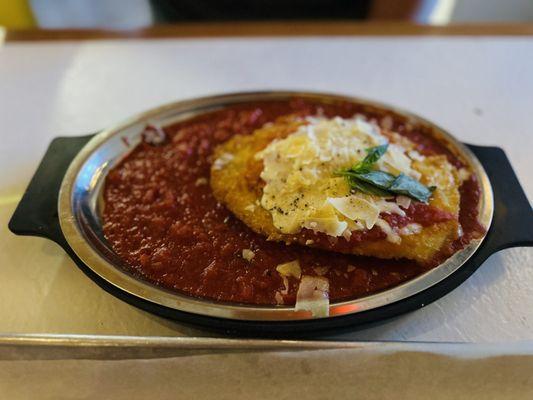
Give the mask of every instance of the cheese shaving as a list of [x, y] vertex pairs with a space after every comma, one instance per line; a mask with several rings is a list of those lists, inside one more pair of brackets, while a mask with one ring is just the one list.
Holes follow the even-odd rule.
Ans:
[[425, 156], [424, 156], [417, 151], [415, 150], [410, 150], [407, 154], [412, 160], [419, 161], [423, 161], [425, 160]]
[[283, 277], [293, 277], [299, 279], [301, 275], [301, 270], [300, 265], [298, 260], [295, 260], [290, 262], [278, 265], [275, 270]]
[[406, 196], [400, 195], [396, 197], [396, 202], [398, 205], [404, 209], [408, 209], [410, 207], [412, 199]]
[[403, 227], [399, 230], [399, 233], [404, 236], [408, 235], [417, 234], [421, 232], [423, 227], [419, 224], [415, 223], [411, 223]]
[[458, 170], [458, 174], [459, 180], [461, 184], [469, 179], [470, 179], [471, 174], [470, 171], [465, 168], [461, 168]]
[[328, 198], [327, 201], [340, 213], [349, 219], [364, 222], [367, 229], [371, 229], [377, 221], [380, 211], [378, 207], [370, 202], [360, 197], [353, 195], [339, 198]]
[[289, 285], [288, 278], [286, 276], [282, 276], [282, 280], [284, 285], [284, 290], [282, 290], [279, 292], [283, 295], [287, 295], [289, 290]]
[[234, 155], [230, 153], [223, 153], [220, 157], [215, 160], [213, 164], [213, 168], [219, 170], [221, 169], [230, 162], [234, 159]]
[[336, 237], [341, 236], [348, 226], [347, 222], [340, 221], [336, 218], [309, 218], [302, 222], [303, 227], [314, 231], [315, 232], [322, 232], [328, 235]]
[[401, 238], [400, 237], [393, 229], [388, 223], [388, 222], [382, 219], [377, 219], [379, 220], [375, 224], [380, 227], [387, 236], [386, 235], [386, 240], [392, 243], [393, 243], [397, 244], [401, 242]]
[[310, 311], [313, 317], [327, 317], [329, 314], [329, 282], [326, 278], [309, 276], [303, 275], [298, 289], [296, 298], [295, 311]]
[[205, 185], [209, 182], [208, 181], [205, 177], [202, 177], [198, 178], [195, 182], [195, 186], [198, 186]]
[[[405, 213], [401, 208], [406, 202], [399, 203], [387, 201], [380, 197], [351, 191], [349, 185], [344, 178], [336, 175], [338, 171], [357, 164], [366, 156], [366, 148], [387, 143], [387, 139], [376, 124], [357, 116], [351, 119], [315, 117], [308, 117], [296, 131], [283, 139], [273, 141], [264, 149], [256, 154], [256, 158], [263, 161], [261, 176], [265, 183], [260, 205], [271, 214], [273, 225], [283, 234], [295, 234], [305, 228], [317, 233], [323, 233], [334, 238], [341, 237], [349, 241], [353, 230], [371, 229], [378, 223], [380, 213], [394, 213], [404, 217]], [[377, 162], [378, 169], [396, 175], [402, 173], [417, 179], [421, 174], [411, 167], [412, 161], [402, 143], [390, 143], [388, 150]], [[221, 156], [215, 163], [215, 167], [226, 160]], [[253, 211], [249, 205], [246, 211]], [[389, 237], [394, 237], [393, 233], [388, 233]]]
[[243, 259], [248, 260], [246, 261], [250, 261], [255, 257], [255, 253], [252, 250], [248, 249], [243, 249], [242, 251], [242, 255]]

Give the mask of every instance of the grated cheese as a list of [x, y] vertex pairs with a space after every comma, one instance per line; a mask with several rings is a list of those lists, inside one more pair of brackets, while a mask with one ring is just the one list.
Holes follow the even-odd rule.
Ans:
[[396, 197], [396, 203], [401, 207], [404, 209], [408, 209], [410, 206], [412, 199], [406, 196], [400, 195]]
[[470, 179], [471, 173], [465, 168], [461, 168], [458, 170], [458, 174], [459, 180], [461, 184], [469, 179]]
[[349, 195], [349, 196], [337, 198], [328, 198], [327, 200], [336, 210], [349, 219], [361, 221], [365, 223], [367, 229], [371, 229], [376, 222], [379, 216], [380, 210], [377, 206], [366, 200], [356, 195]]
[[295, 260], [290, 262], [278, 265], [275, 270], [283, 277], [293, 277], [299, 279], [301, 275], [301, 270], [300, 265], [298, 260]]
[[242, 251], [242, 255], [243, 259], [248, 260], [246, 261], [250, 261], [255, 257], [255, 253], [252, 250], [248, 249], [243, 249]]
[[198, 178], [195, 182], [195, 186], [198, 186], [205, 185], [209, 182], [208, 181], [205, 177], [202, 177]]
[[411, 223], [403, 227], [398, 232], [402, 235], [408, 235], [417, 234], [421, 232], [423, 227], [419, 224], [415, 223]]
[[[352, 193], [345, 179], [336, 175], [335, 171], [355, 165], [365, 157], [367, 148], [387, 143], [387, 139], [376, 124], [357, 116], [351, 119], [314, 117], [308, 117], [305, 124], [284, 139], [271, 142], [265, 149], [255, 155], [264, 162], [261, 177], [265, 182], [260, 205], [271, 214], [274, 226], [281, 232], [287, 234], [295, 234], [303, 228], [348, 240], [353, 230], [370, 229], [378, 223], [380, 213], [393, 213], [405, 215], [401, 204], [358, 192]], [[398, 144], [390, 144], [388, 150], [376, 164], [380, 170], [394, 174], [402, 173], [418, 179], [421, 174], [412, 168], [406, 148]], [[400, 236], [389, 233], [391, 240], [397, 240]], [[215, 166], [222, 156], [215, 162]]]
[[284, 304], [284, 299], [282, 294], [278, 291], [276, 291], [275, 294], [275, 299], [277, 304], [280, 305]]
[[226, 166], [227, 164], [233, 160], [234, 156], [233, 154], [229, 153], [223, 153], [221, 156], [214, 161], [213, 166], [214, 169], [219, 170]]
[[313, 317], [325, 317], [329, 315], [329, 281], [323, 277], [303, 276], [298, 289], [296, 298], [295, 311], [310, 311]]
[[402, 241], [400, 237], [388, 223], [388, 222], [382, 219], [378, 219], [376, 223], [376, 225], [380, 227], [386, 235], [386, 240], [392, 243], [398, 244]]
[[410, 150], [407, 154], [412, 160], [419, 161], [423, 161], [425, 160], [425, 156], [424, 156], [417, 151], [415, 150]]

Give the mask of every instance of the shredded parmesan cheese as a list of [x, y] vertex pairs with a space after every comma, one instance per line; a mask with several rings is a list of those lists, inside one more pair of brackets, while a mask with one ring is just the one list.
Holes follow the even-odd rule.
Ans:
[[327, 200], [339, 213], [352, 220], [356, 220], [364, 222], [367, 229], [371, 229], [377, 221], [380, 211], [378, 207], [370, 202], [360, 197], [353, 195], [349, 196], [336, 198], [328, 198]]
[[404, 209], [408, 209], [410, 207], [412, 199], [406, 196], [400, 195], [396, 197], [396, 202], [398, 205]]
[[346, 229], [343, 233], [342, 235], [346, 241], [350, 241], [352, 234], [350, 230], [348, 229]]
[[417, 151], [415, 150], [410, 150], [407, 154], [412, 160], [419, 161], [423, 161], [425, 158], [425, 156], [424, 156]]
[[153, 123], [151, 124], [147, 124], [142, 134], [143, 138], [145, 142], [154, 145], [158, 145], [162, 143], [166, 140], [166, 135], [161, 126], [157, 124]]
[[399, 230], [400, 235], [404, 235], [404, 236], [408, 235], [417, 234], [421, 232], [423, 227], [419, 224], [415, 223], [411, 223], [403, 227]]
[[378, 219], [376, 225], [380, 227], [387, 236], [386, 239], [388, 241], [395, 244], [399, 244], [401, 242], [401, 238], [386, 221], [382, 219]]
[[287, 295], [289, 290], [289, 285], [288, 278], [286, 276], [282, 276], [282, 280], [284, 285], [284, 290], [282, 290], [279, 292], [283, 295]]
[[297, 279], [299, 279], [301, 275], [301, 270], [300, 265], [298, 260], [295, 260], [290, 262], [278, 265], [275, 270], [283, 277], [289, 277], [291, 276]]
[[296, 298], [295, 311], [310, 311], [313, 317], [327, 317], [329, 314], [329, 281], [325, 278], [321, 277], [304, 276], [303, 275], [298, 289]]
[[226, 165], [233, 160], [234, 156], [233, 154], [229, 153], [223, 153], [220, 157], [215, 160], [213, 164], [213, 169], [219, 170], [223, 168]]
[[205, 177], [202, 177], [198, 178], [195, 182], [195, 186], [198, 186], [205, 185], [209, 182], [208, 181]]
[[[376, 123], [357, 116], [351, 119], [315, 117], [308, 117], [296, 131], [283, 139], [273, 141], [263, 150], [256, 154], [256, 158], [263, 161], [261, 177], [265, 182], [260, 205], [271, 214], [274, 226], [281, 232], [287, 234], [294, 234], [305, 228], [317, 233], [324, 233], [333, 238], [342, 237], [348, 241], [354, 230], [371, 229], [378, 223], [380, 213], [393, 213], [404, 216], [408, 203], [401, 197], [400, 203], [379, 197], [357, 192], [353, 193], [345, 179], [336, 175], [336, 171], [355, 165], [366, 156], [368, 148], [387, 143], [388, 139], [384, 136]], [[389, 143], [388, 151], [377, 161], [376, 167], [380, 170], [396, 175], [402, 173], [416, 179], [420, 178], [420, 173], [411, 167], [412, 162], [404, 143]], [[392, 242], [400, 239], [384, 221], [378, 224], [385, 231]], [[215, 168], [225, 160], [222, 155], [215, 163]], [[253, 211], [249, 205], [246, 210]]]
[[465, 168], [461, 168], [458, 170], [458, 174], [459, 180], [461, 184], [469, 179], [470, 179], [471, 173]]
[[248, 260], [246, 261], [250, 261], [255, 257], [255, 253], [252, 250], [248, 249], [243, 249], [242, 251], [242, 255], [243, 259]]

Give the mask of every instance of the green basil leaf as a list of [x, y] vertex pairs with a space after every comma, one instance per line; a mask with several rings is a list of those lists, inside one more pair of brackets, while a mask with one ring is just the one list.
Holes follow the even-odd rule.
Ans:
[[391, 193], [378, 187], [366, 182], [359, 180], [351, 175], [349, 178], [349, 184], [352, 189], [361, 191], [366, 194], [374, 195], [382, 197], [390, 197]]
[[367, 154], [363, 160], [358, 164], [354, 167], [354, 172], [362, 172], [365, 170], [369, 170], [372, 166], [374, 164], [384, 155], [388, 148], [389, 144], [387, 142], [386, 144], [366, 149]]
[[377, 170], [372, 170], [373, 165], [384, 155], [388, 148], [388, 143], [383, 145], [378, 146], [367, 149], [367, 154], [363, 160], [351, 168], [335, 172], [335, 175], [345, 177], [353, 190], [358, 190], [364, 193], [385, 197], [395, 194], [400, 194], [405, 195], [419, 201], [427, 203], [436, 187], [427, 187], [416, 180], [403, 174], [396, 176], [386, 172]]
[[368, 171], [370, 172], [357, 173], [354, 177], [362, 181], [372, 184], [377, 187], [388, 191], [390, 187], [397, 177], [389, 173], [381, 171]]
[[366, 173], [370, 172], [372, 165], [380, 159], [384, 155], [388, 148], [388, 142], [386, 144], [366, 149], [367, 154], [363, 160], [358, 163], [353, 167], [338, 171], [335, 172], [335, 175], [340, 176], [351, 176], [355, 174]]
[[422, 202], [427, 203], [432, 194], [436, 187], [428, 187], [424, 185], [416, 180], [402, 173], [393, 181], [388, 190], [397, 194], [401, 194], [415, 199]]

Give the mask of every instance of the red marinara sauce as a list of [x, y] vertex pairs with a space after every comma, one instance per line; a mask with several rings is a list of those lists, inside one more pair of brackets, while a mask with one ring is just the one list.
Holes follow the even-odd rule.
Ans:
[[[474, 177], [461, 186], [461, 220], [464, 236], [431, 265], [422, 265], [406, 260], [389, 260], [332, 253], [297, 245], [270, 242], [247, 227], [213, 197], [209, 183], [213, 148], [236, 134], [249, 134], [266, 123], [286, 114], [315, 115], [320, 111], [326, 116], [350, 117], [357, 113], [379, 120], [384, 116], [377, 111], [353, 103], [319, 104], [296, 98], [292, 100], [246, 104], [213, 112], [165, 128], [165, 141], [156, 145], [144, 141], [107, 175], [104, 191], [103, 231], [114, 251], [126, 262], [131, 272], [155, 284], [193, 296], [222, 301], [264, 305], [278, 304], [274, 295], [286, 288], [276, 269], [276, 265], [298, 259], [304, 275], [324, 275], [330, 282], [330, 297], [331, 301], [360, 297], [395, 286], [432, 268], [451, 252], [456, 251], [482, 232], [476, 219], [480, 194], [479, 187]], [[393, 115], [393, 130], [414, 140], [422, 154], [445, 154], [454, 165], [461, 167], [462, 162], [421, 128], [411, 127], [408, 122]], [[431, 219], [435, 221], [448, 218], [420, 205], [407, 210], [418, 220]], [[298, 283], [297, 279], [289, 279], [289, 292], [284, 297], [284, 304], [294, 304]], [[256, 254], [251, 261], [244, 260], [242, 249], [250, 249]], [[391, 216], [388, 221], [397, 227], [406, 223]], [[382, 238], [382, 231], [374, 230], [367, 234], [372, 238]]]

